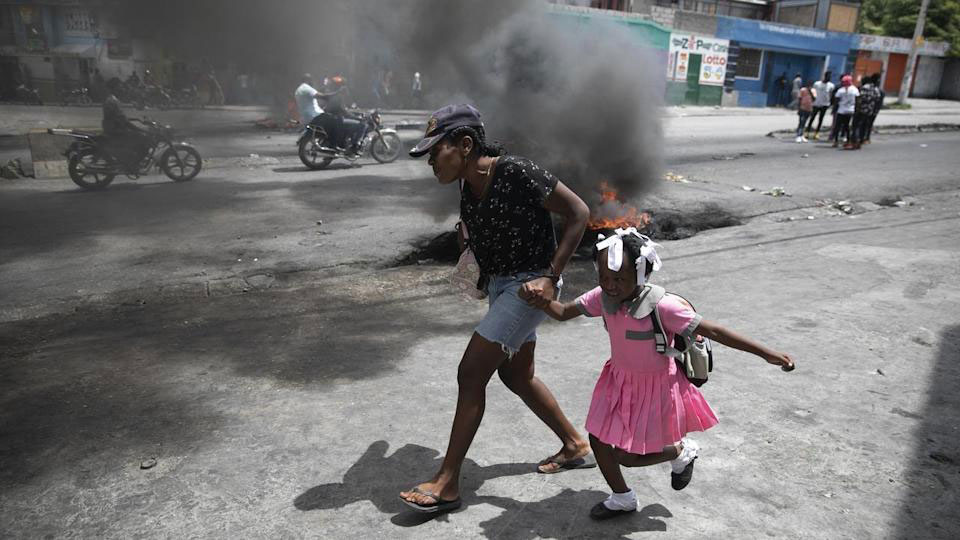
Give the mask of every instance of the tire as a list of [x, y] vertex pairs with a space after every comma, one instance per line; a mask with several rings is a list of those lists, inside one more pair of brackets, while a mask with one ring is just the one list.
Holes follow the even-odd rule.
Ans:
[[311, 170], [318, 170], [326, 168], [334, 158], [320, 155], [313, 151], [313, 141], [311, 137], [306, 136], [301, 139], [299, 146], [299, 156], [302, 163]]
[[383, 133], [385, 134], [376, 135], [371, 142], [370, 152], [372, 157], [377, 161], [381, 163], [388, 163], [392, 162], [398, 158], [400, 154], [402, 144], [398, 135], [393, 133]]
[[109, 173], [91, 173], [85, 171], [86, 167], [91, 166], [105, 166], [109, 165], [109, 160], [98, 151], [93, 149], [85, 149], [71, 156], [68, 163], [68, 172], [71, 179], [78, 186], [86, 190], [100, 190], [105, 188], [115, 179], [115, 174]]
[[198, 151], [191, 146], [183, 145], [175, 145], [164, 152], [160, 159], [159, 166], [162, 172], [171, 179], [177, 182], [185, 182], [191, 180], [198, 175], [202, 167], [202, 159]]

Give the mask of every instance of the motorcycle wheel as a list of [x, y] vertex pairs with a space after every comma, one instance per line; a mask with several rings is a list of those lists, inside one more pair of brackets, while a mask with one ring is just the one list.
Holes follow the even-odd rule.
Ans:
[[202, 167], [202, 159], [198, 151], [190, 146], [182, 145], [175, 145], [164, 152], [160, 159], [159, 166], [162, 172], [167, 176], [176, 182], [183, 182], [191, 180], [199, 173]]
[[87, 169], [94, 168], [98, 168], [102, 169], [110, 166], [109, 160], [102, 154], [96, 150], [88, 149], [72, 155], [69, 160], [68, 165], [68, 172], [71, 179], [75, 184], [84, 189], [89, 190], [99, 190], [107, 187], [115, 178], [115, 174], [100, 172], [92, 172]]
[[373, 158], [380, 163], [389, 163], [395, 160], [399, 157], [402, 145], [398, 135], [391, 133], [385, 133], [387, 134], [375, 135], [372, 141], [370, 150]]
[[313, 140], [309, 137], [305, 137], [300, 141], [299, 148], [299, 156], [302, 163], [311, 170], [319, 170], [327, 167], [333, 158], [315, 152]]

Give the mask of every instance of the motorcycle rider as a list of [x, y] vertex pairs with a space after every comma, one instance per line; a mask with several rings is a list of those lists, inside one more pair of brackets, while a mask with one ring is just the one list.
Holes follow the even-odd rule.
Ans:
[[[303, 124], [311, 124], [321, 126], [327, 132], [332, 146], [342, 149], [342, 136], [345, 131], [344, 126], [344, 116], [348, 114], [342, 105], [340, 95], [345, 88], [342, 77], [336, 76], [331, 79], [325, 79], [325, 92], [321, 92], [312, 87], [312, 75], [304, 74], [301, 84], [294, 94]], [[324, 106], [319, 106], [322, 99]]]
[[[347, 152], [355, 152], [359, 142], [358, 137], [352, 137], [359, 134], [363, 126], [361, 118], [349, 112], [344, 104], [344, 96], [349, 92], [344, 77], [337, 75], [330, 79], [330, 91], [322, 96], [325, 100], [324, 111], [333, 119], [334, 127], [332, 138], [338, 148]], [[347, 140], [351, 140], [350, 147], [347, 147]]]
[[150, 148], [149, 138], [146, 132], [131, 122], [121, 110], [119, 100], [111, 92], [103, 102], [103, 115], [102, 124], [103, 134], [107, 141], [107, 148], [113, 151], [116, 158], [130, 173], [138, 173], [140, 162]]

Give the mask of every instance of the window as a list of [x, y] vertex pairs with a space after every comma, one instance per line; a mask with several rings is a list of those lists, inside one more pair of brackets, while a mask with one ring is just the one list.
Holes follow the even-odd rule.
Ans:
[[759, 79], [762, 60], [762, 50], [755, 49], [741, 48], [737, 61], [736, 74], [736, 78], [753, 79]]
[[830, 7], [827, 28], [828, 30], [846, 32], [854, 32], [856, 25], [858, 13], [858, 7], [855, 5], [844, 4], [833, 2]]

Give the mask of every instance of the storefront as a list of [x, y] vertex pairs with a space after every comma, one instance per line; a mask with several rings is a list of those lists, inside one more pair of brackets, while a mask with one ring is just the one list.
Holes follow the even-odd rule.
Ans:
[[[906, 71], [908, 58], [912, 45], [911, 39], [859, 34], [858, 38], [856, 61], [854, 69], [856, 75], [860, 77], [881, 72], [881, 86], [888, 95], [895, 96], [899, 94], [901, 84]], [[949, 43], [923, 41], [918, 48], [918, 61], [915, 67], [910, 94], [917, 97], [934, 97], [938, 95], [944, 64], [944, 59], [949, 48]]]
[[734, 86], [738, 94], [738, 105], [759, 107], [788, 105], [790, 98], [791, 82], [798, 73], [805, 82], [822, 78], [825, 71], [832, 71], [834, 83], [839, 80], [839, 75], [844, 71], [851, 46], [855, 45], [856, 35], [811, 28], [719, 16], [717, 24], [717, 37], [729, 40], [732, 48], [738, 48]]
[[729, 45], [729, 40], [683, 33], [671, 33], [667, 61], [667, 87], [666, 100], [668, 104], [713, 105], [720, 105], [726, 73]]

